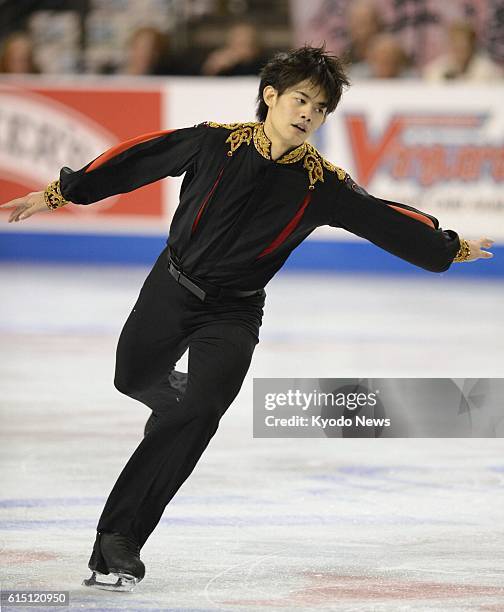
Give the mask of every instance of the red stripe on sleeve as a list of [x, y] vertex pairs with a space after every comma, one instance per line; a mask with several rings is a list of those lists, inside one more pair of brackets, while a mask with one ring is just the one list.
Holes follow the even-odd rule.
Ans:
[[261, 252], [257, 258], [258, 259], [270, 253], [278, 248], [296, 228], [300, 221], [311, 199], [312, 194], [309, 192], [304, 199], [300, 207], [293, 218], [291, 220], [274, 240]]
[[176, 130], [169, 130], [165, 131], [161, 131], [144, 134], [128, 140], [113, 147], [106, 151], [93, 161], [86, 170], [86, 173], [96, 169], [114, 157], [138, 144], [139, 144], [168, 134]]
[[429, 218], [413, 211], [389, 204], [387, 205], [403, 214], [404, 214], [420, 221], [427, 225], [430, 225], [434, 229], [436, 229], [433, 221]]

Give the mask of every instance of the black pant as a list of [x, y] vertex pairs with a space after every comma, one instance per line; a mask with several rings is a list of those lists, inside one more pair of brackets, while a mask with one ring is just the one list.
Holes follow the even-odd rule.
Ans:
[[[261, 295], [243, 298], [208, 298], [203, 302], [175, 281], [168, 271], [166, 248], [159, 257], [144, 283], [138, 299], [123, 328], [117, 347], [115, 385], [119, 391], [143, 403], [153, 410], [165, 413], [158, 426], [144, 438], [121, 473], [107, 501], [97, 527], [98, 531], [115, 531], [132, 537], [142, 546], [158, 523], [167, 504], [190, 474], [217, 429], [219, 421], [238, 393], [249, 367], [261, 324], [265, 297]], [[181, 402], [176, 402], [176, 395], [168, 382], [168, 375], [187, 348], [189, 348], [187, 389]]]

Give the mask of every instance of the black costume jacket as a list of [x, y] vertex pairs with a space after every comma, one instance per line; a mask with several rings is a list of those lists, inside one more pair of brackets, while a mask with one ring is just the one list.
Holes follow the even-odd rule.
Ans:
[[290, 253], [317, 227], [327, 225], [345, 229], [372, 242], [379, 247], [415, 265], [434, 272], [448, 270], [461, 244], [455, 231], [441, 229], [437, 219], [410, 206], [373, 197], [357, 185], [346, 172], [325, 160], [312, 145], [304, 143], [276, 160], [271, 160], [271, 144], [264, 132], [262, 123], [219, 124], [208, 122], [189, 128], [145, 134], [112, 148], [78, 171], [62, 168], [60, 175], [60, 186], [63, 197], [76, 204], [90, 204], [112, 195], [128, 192], [164, 177], [185, 175], [180, 192], [180, 202], [171, 224], [169, 242], [186, 274], [215, 285], [247, 290], [264, 287], [284, 263]]

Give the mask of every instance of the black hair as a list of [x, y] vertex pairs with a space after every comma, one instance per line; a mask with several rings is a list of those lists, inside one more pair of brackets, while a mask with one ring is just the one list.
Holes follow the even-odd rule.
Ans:
[[343, 60], [326, 52], [325, 45], [321, 47], [306, 46], [287, 52], [277, 54], [262, 68], [260, 75], [260, 83], [257, 104], [256, 114], [259, 121], [265, 121], [268, 109], [263, 97], [263, 93], [266, 86], [271, 85], [281, 95], [289, 88], [307, 79], [324, 90], [327, 97], [327, 105], [326, 112], [330, 113], [334, 111], [341, 98], [344, 86], [349, 86], [350, 82], [346, 73]]

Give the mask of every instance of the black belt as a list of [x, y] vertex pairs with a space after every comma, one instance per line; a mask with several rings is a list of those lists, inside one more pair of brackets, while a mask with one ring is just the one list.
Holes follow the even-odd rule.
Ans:
[[203, 302], [207, 295], [211, 297], [234, 297], [243, 298], [258, 295], [262, 295], [265, 289], [251, 290], [245, 291], [218, 287], [207, 283], [196, 282], [186, 275], [178, 264], [174, 260], [168, 250], [168, 268], [170, 273], [176, 281], [198, 297]]

